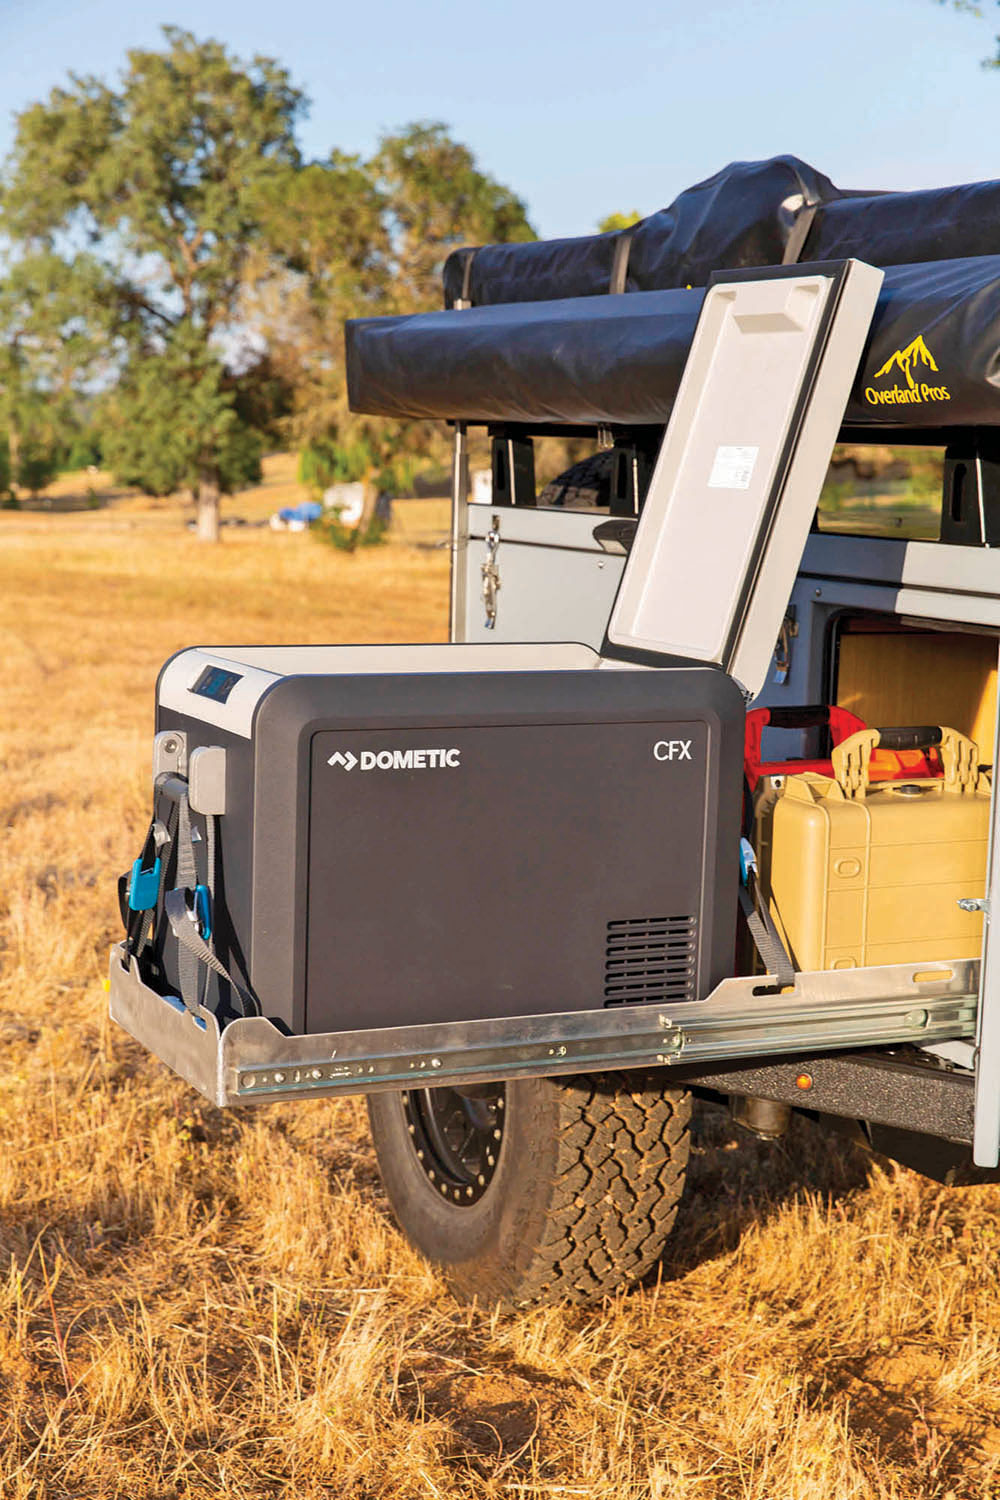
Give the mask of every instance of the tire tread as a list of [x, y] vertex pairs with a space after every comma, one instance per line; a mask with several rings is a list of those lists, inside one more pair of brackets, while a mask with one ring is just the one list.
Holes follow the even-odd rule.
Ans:
[[591, 1302], [614, 1293], [623, 1283], [639, 1280], [655, 1263], [671, 1230], [682, 1191], [689, 1147], [690, 1096], [683, 1092], [665, 1091], [622, 1074], [589, 1076], [552, 1085], [560, 1090], [557, 1165], [546, 1230], [529, 1265], [522, 1268], [508, 1300], [521, 1307], [557, 1301]]

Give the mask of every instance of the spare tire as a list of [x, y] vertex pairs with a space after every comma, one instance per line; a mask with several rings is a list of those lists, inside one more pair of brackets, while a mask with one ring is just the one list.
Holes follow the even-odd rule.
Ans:
[[538, 495], [537, 506], [579, 509], [610, 508], [613, 476], [614, 452], [609, 448], [573, 465], [545, 485]]

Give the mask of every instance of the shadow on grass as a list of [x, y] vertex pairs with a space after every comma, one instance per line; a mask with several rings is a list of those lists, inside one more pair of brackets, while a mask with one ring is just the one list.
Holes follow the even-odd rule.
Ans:
[[669, 1279], [677, 1279], [706, 1261], [735, 1250], [749, 1226], [765, 1221], [787, 1203], [807, 1191], [837, 1197], [865, 1188], [874, 1160], [870, 1152], [841, 1134], [820, 1126], [800, 1114], [793, 1114], [787, 1135], [775, 1142], [761, 1141], [733, 1123], [724, 1105], [695, 1099], [691, 1130], [691, 1154], [686, 1183], [675, 1226], [656, 1273]]

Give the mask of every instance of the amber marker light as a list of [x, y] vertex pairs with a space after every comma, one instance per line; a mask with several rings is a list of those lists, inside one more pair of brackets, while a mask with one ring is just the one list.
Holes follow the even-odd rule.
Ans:
[[808, 1072], [801, 1072], [795, 1080], [797, 1088], [804, 1091], [812, 1088], [813, 1084], [813, 1078]]

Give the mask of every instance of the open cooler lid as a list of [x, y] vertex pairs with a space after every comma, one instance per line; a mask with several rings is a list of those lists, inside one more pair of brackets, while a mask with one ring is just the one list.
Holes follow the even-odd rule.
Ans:
[[707, 291], [673, 409], [609, 623], [604, 656], [638, 652], [692, 659], [721, 666], [753, 697], [762, 688], [871, 322], [884, 273], [856, 259], [823, 265], [721, 273]]

